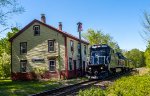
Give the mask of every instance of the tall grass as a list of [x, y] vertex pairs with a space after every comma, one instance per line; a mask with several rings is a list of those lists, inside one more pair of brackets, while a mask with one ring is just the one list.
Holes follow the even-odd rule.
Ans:
[[79, 92], [79, 96], [150, 96], [150, 75], [145, 75], [141, 76], [135, 75], [137, 76], [129, 76], [123, 77], [115, 81], [113, 85], [109, 86], [106, 90], [103, 90], [99, 88], [93, 88], [82, 91]]

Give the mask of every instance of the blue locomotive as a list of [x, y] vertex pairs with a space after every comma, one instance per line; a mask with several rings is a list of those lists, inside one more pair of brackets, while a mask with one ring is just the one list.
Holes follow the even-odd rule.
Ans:
[[128, 63], [126, 58], [121, 54], [123, 53], [118, 52], [114, 52], [114, 51], [111, 47], [106, 44], [101, 44], [99, 45], [94, 45], [90, 47], [90, 60], [88, 65], [87, 66], [86, 72], [88, 77], [90, 78], [97, 79], [106, 77], [117, 72], [121, 72], [122, 70], [122, 72], [126, 71]]

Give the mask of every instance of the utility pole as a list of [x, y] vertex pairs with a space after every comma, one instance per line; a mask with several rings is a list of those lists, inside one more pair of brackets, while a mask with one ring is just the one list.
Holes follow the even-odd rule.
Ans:
[[78, 27], [79, 37], [79, 43], [80, 47], [79, 45], [80, 49], [80, 65], [81, 75], [82, 77], [83, 73], [82, 70], [83, 72], [82, 67], [82, 52], [81, 39], [81, 35], [82, 27], [82, 23], [80, 22], [77, 23]]

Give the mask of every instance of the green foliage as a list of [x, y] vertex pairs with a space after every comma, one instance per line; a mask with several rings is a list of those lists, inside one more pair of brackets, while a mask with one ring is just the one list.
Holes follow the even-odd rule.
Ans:
[[46, 68], [42, 67], [35, 67], [33, 70], [37, 76], [37, 78], [39, 81], [42, 77], [40, 76], [42, 75], [47, 71]]
[[124, 77], [116, 81], [112, 86], [108, 88], [107, 93], [111, 96], [111, 94], [113, 94], [119, 96], [149, 96], [150, 94], [150, 86], [149, 88], [150, 84], [150, 76], [144, 75], [146, 76], [134, 76]]
[[91, 88], [88, 90], [83, 90], [85, 91], [80, 90], [79, 92], [79, 96], [105, 96], [105, 91], [99, 88], [91, 87], [93, 88]]
[[10, 54], [10, 47], [11, 45], [9, 41], [8, 40], [15, 34], [20, 30], [16, 27], [13, 28], [11, 28], [11, 32], [8, 32], [6, 37], [5, 38], [1, 38], [0, 41], [0, 50], [1, 48], [0, 53], [0, 57], [2, 53], [5, 52], [8, 54]]
[[13, 32], [8, 32], [6, 37], [5, 38], [1, 38], [0, 41], [0, 78], [6, 78], [10, 77], [10, 47], [11, 45], [9, 41], [8, 40], [15, 34], [19, 31], [19, 29], [15, 27], [14, 28], [13, 27], [11, 31]]
[[145, 58], [145, 63], [147, 67], [150, 67], [150, 14], [148, 12], [144, 12], [144, 17], [143, 24], [144, 30], [142, 35], [141, 33], [142, 38], [148, 42], [148, 44], [144, 54]]
[[146, 75], [142, 76], [130, 76], [122, 77], [122, 78], [115, 81], [114, 84], [109, 87], [105, 90], [103, 90], [99, 88], [93, 88], [82, 91], [79, 92], [79, 96], [150, 96], [150, 75]]
[[1, 54], [3, 55], [0, 57], [0, 79], [6, 78], [10, 77], [10, 55], [9, 55], [5, 52]]
[[144, 54], [145, 58], [145, 62], [146, 66], [150, 68], [150, 43], [149, 43], [146, 49]]
[[110, 45], [114, 50], [115, 48], [115, 51], [121, 51], [121, 50], [118, 45], [114, 40], [113, 42], [113, 38], [108, 34], [105, 34], [101, 31], [96, 31], [92, 29], [89, 29], [86, 33], [82, 33], [83, 38], [84, 38], [89, 41], [90, 45], [99, 44], [106, 44]]
[[144, 60], [145, 60], [144, 56], [144, 52], [143, 52], [138, 49], [133, 49], [129, 51], [125, 51], [124, 53], [125, 57], [126, 57], [131, 60], [130, 66], [133, 67], [141, 67], [145, 66], [145, 64]]

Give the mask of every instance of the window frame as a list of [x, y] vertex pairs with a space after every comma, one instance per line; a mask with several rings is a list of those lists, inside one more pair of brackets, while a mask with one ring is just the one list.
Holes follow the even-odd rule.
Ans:
[[[48, 40], [48, 53], [49, 52], [55, 52], [55, 45], [55, 40]], [[50, 45], [49, 42], [53, 42], [53, 48], [54, 50], [52, 51], [50, 50], [50, 46], [49, 45]]]
[[[27, 46], [27, 42], [21, 42], [20, 43], [20, 54], [27, 54]], [[26, 48], [24, 53], [22, 50], [23, 50], [21, 46], [22, 46], [23, 43], [25, 43], [26, 44]]]
[[[49, 71], [52, 72], [56, 72], [56, 60], [55, 59], [51, 59], [50, 61], [49, 59]], [[51, 65], [50, 64], [51, 61], [55, 62], [54, 63], [54, 65], [53, 65], [55, 69], [53, 70], [54, 71], [50, 70]]]
[[[27, 71], [27, 60], [20, 60], [20, 72], [22, 73], [26, 73]], [[25, 71], [22, 71], [23, 66], [24, 67], [22, 63], [25, 63], [26, 67], [25, 65]]]
[[[40, 25], [35, 25], [33, 26], [34, 36], [40, 36]], [[37, 26], [39, 28], [38, 33], [39, 34], [35, 34], [36, 30], [35, 29]]]

